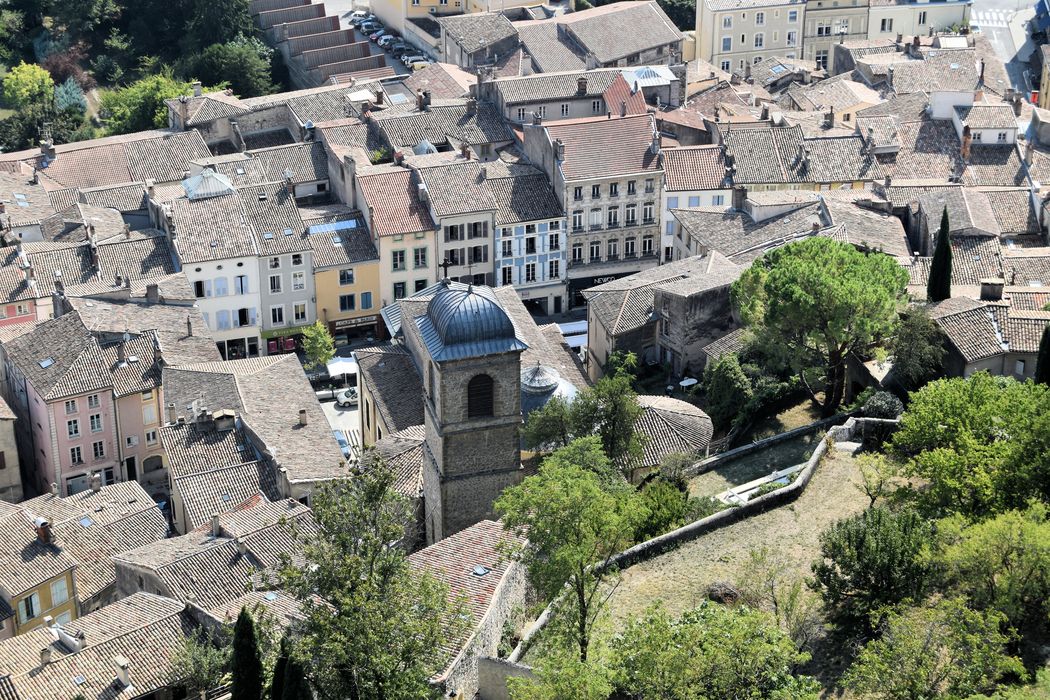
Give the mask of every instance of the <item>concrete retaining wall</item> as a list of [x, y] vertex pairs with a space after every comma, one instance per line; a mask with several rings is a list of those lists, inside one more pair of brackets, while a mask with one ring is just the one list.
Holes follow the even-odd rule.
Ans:
[[382, 54], [378, 54], [355, 59], [322, 65], [312, 70], [311, 74], [318, 78], [318, 86], [326, 83], [333, 75], [377, 68], [381, 68], [386, 65], [386, 57]]
[[517, 677], [533, 678], [534, 674], [529, 667], [506, 660], [495, 658], [480, 658], [478, 662], [478, 689], [480, 700], [511, 700], [507, 685], [507, 679]]
[[307, 51], [354, 43], [355, 33], [353, 29], [341, 29], [339, 30], [307, 35], [292, 38], [287, 41], [287, 51], [290, 56], [297, 56]]
[[335, 16], [326, 16], [317, 18], [274, 25], [270, 30], [272, 41], [281, 42], [293, 38], [339, 30], [339, 18]]
[[320, 66], [363, 58], [370, 55], [370, 41], [360, 41], [355, 43], [347, 43], [340, 45], [304, 51], [300, 56], [303, 66], [309, 70]]

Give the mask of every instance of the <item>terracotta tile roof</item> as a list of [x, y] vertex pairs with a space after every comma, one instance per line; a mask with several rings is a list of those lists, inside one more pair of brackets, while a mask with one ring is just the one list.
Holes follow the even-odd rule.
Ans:
[[1008, 299], [1012, 310], [1021, 311], [1045, 311], [1050, 304], [1050, 287], [1044, 289], [1025, 287], [1009, 287], [1004, 288], [1004, 298]]
[[1013, 189], [989, 191], [984, 192], [996, 220], [1003, 235], [1014, 235], [1039, 233], [1039, 226], [1035, 211], [1032, 205], [1029, 189]]
[[1050, 311], [1029, 311], [1015, 310], [1011, 308], [1008, 314], [1006, 325], [1006, 333], [1010, 351], [1021, 353], [1037, 353], [1044, 331], [1050, 324]]
[[669, 397], [638, 395], [638, 401], [642, 411], [635, 422], [634, 430], [643, 436], [643, 453], [640, 467], [656, 467], [668, 456], [674, 454], [686, 454], [701, 457], [706, 455], [713, 432], [712, 422], [705, 412], [690, 403]]
[[112, 377], [97, 341], [89, 332], [75, 311], [41, 324], [28, 333], [5, 344], [8, 357], [20, 370], [38, 393], [47, 401], [97, 390], [110, 389], [113, 385]]
[[1050, 286], [1050, 255], [1047, 248], [1034, 249], [1008, 252], [1003, 262], [1006, 282], [1010, 285], [1037, 287]]
[[1013, 110], [1008, 104], [1000, 103], [998, 104], [976, 104], [969, 106], [957, 106], [955, 110], [961, 122], [973, 129], [1017, 129], [1017, 122]]
[[377, 412], [392, 433], [425, 423], [422, 398], [409, 400], [405, 397], [422, 397], [422, 382], [411, 357], [407, 351], [375, 351], [371, 348], [364, 348], [356, 351], [360, 372], [374, 399]]
[[514, 26], [503, 14], [496, 12], [476, 12], [467, 14], [438, 17], [437, 20], [446, 36], [461, 47], [464, 52], [472, 53], [517, 36]]
[[379, 255], [369, 232], [359, 214], [355, 214], [354, 219], [359, 225], [354, 229], [344, 228], [335, 231], [323, 230], [309, 232], [308, 241], [314, 253], [314, 265], [315, 269], [344, 265], [355, 264], [378, 260]]
[[987, 195], [972, 188], [937, 188], [918, 197], [920, 209], [927, 215], [931, 236], [939, 229], [942, 213], [946, 208], [948, 212], [950, 233], [957, 234], [998, 236], [1000, 232], [999, 226], [993, 214]]
[[254, 236], [259, 254], [265, 256], [308, 251], [310, 247], [306, 233], [306, 227], [299, 215], [294, 198], [283, 184], [272, 183], [247, 188], [239, 193], [244, 214]]
[[287, 628], [294, 623], [302, 621], [305, 617], [301, 605], [295, 597], [283, 591], [251, 591], [228, 602], [216, 606], [208, 611], [212, 617], [230, 625], [234, 624], [243, 607], [251, 611], [264, 610], [283, 627]]
[[669, 192], [723, 189], [731, 187], [731, 181], [727, 174], [721, 148], [715, 145], [664, 149], [665, 188]]
[[964, 359], [968, 363], [1002, 354], [1007, 349], [1003, 334], [995, 315], [986, 304], [969, 299], [953, 299], [939, 303], [944, 306], [930, 305], [930, 315]]
[[561, 218], [563, 215], [559, 199], [554, 193], [546, 176], [538, 171], [533, 171], [537, 174], [500, 178], [491, 178], [486, 181], [497, 205], [495, 222], [497, 226]]
[[446, 144], [456, 145], [462, 143], [473, 145], [507, 143], [513, 141], [513, 135], [502, 116], [493, 104], [483, 101], [474, 103], [473, 107], [468, 106], [469, 100], [436, 100], [432, 97], [431, 105], [421, 112], [414, 103], [372, 112], [372, 119], [390, 147], [395, 150], [414, 147], [425, 141], [435, 146]]
[[177, 247], [183, 264], [239, 257], [255, 257], [258, 253], [258, 244], [250, 225], [244, 217], [239, 195], [230, 195], [193, 200], [181, 197], [171, 202], [174, 227], [178, 238]]
[[660, 159], [651, 149], [654, 131], [654, 121], [650, 115], [632, 115], [624, 118], [576, 120], [572, 123], [556, 122], [547, 125], [546, 130], [551, 141], [561, 140], [564, 145], [564, 159], [561, 165], [566, 180], [588, 179], [596, 177], [642, 173], [655, 173], [660, 171]]
[[80, 201], [90, 206], [111, 208], [123, 212], [133, 212], [147, 209], [147, 203], [145, 185], [142, 181], [133, 183], [123, 184], [80, 190], [79, 195]]
[[121, 342], [102, 348], [103, 363], [109, 368], [112, 375], [114, 393], [117, 398], [133, 394], [137, 394], [160, 387], [161, 371], [163, 364], [157, 334], [153, 331], [146, 331], [125, 343]]
[[393, 471], [395, 476], [394, 489], [403, 496], [414, 501], [423, 497], [423, 445], [425, 434], [421, 424], [386, 436], [376, 442], [374, 446], [378, 454], [382, 456], [389, 468]]
[[[500, 95], [504, 104], [510, 105], [522, 103], [567, 99], [595, 98], [600, 97], [607, 91], [620, 73], [618, 69], [599, 69], [591, 71], [576, 71], [546, 72], [525, 76], [493, 80], [486, 89], [494, 91]], [[579, 91], [581, 77], [584, 81], [584, 92]]]
[[369, 218], [373, 233], [377, 236], [399, 235], [433, 230], [435, 225], [430, 216], [429, 210], [418, 198], [418, 182], [411, 169], [399, 169], [372, 174], [364, 173], [358, 176], [358, 182], [363, 194], [364, 204], [370, 208], [371, 214]]
[[[384, 147], [385, 141], [377, 128], [356, 118], [348, 118], [329, 122], [316, 127], [329, 147], [336, 146], [358, 147], [365, 150], [369, 154]], [[425, 71], [419, 71], [412, 76], [414, 77]]]
[[318, 123], [342, 118], [346, 116], [345, 107], [345, 96], [360, 89], [357, 85], [327, 85], [325, 86], [246, 99], [242, 102], [254, 111], [262, 107], [285, 104], [302, 125], [308, 120]]
[[724, 355], [737, 352], [744, 348], [750, 336], [749, 332], [744, 328], [739, 328], [704, 346], [702, 350], [707, 359], [708, 363], [714, 362]]
[[0, 585], [7, 596], [14, 597], [56, 578], [73, 569], [77, 562], [71, 555], [53, 543], [45, 544], [39, 540], [34, 524], [34, 517], [27, 509], [12, 509], [0, 514]]
[[442, 164], [432, 167], [420, 168], [417, 173], [426, 186], [429, 200], [435, 214], [441, 218], [464, 214], [497, 210], [497, 203], [488, 184], [484, 171], [485, 165], [475, 160]]
[[803, 204], [787, 213], [757, 222], [744, 213], [719, 209], [679, 209], [671, 212], [690, 235], [708, 248], [733, 259], [749, 260], [759, 256], [766, 250], [796, 239], [812, 236], [814, 223], [822, 230], [829, 225], [819, 203]]
[[971, 155], [963, 176], [963, 182], [970, 185], [1004, 187], [1026, 186], [1027, 182], [1027, 175], [1022, 159], [1014, 145], [1000, 146], [985, 145], [972, 148]]
[[[951, 239], [952, 251], [952, 268], [951, 281], [953, 286], [979, 286], [982, 279], [995, 278], [1003, 278], [1004, 267], [1003, 254], [998, 238], [970, 236], [956, 236]], [[912, 280], [908, 283], [914, 286], [925, 286], [928, 280], [929, 270], [932, 258], [923, 257], [914, 259], [914, 263], [909, 269]]]
[[210, 522], [212, 514], [233, 511], [239, 504], [261, 491], [272, 501], [280, 498], [276, 477], [272, 468], [261, 462], [253, 461], [247, 463], [220, 467], [179, 477], [172, 477], [172, 490], [179, 494], [186, 510], [186, 528], [192, 530]]
[[189, 168], [190, 161], [210, 156], [210, 152], [199, 131], [191, 130], [161, 137], [130, 142], [123, 145], [132, 177], [119, 182], [128, 182], [152, 180], [158, 182], [181, 180]]
[[286, 173], [292, 173], [291, 181], [296, 184], [325, 180], [329, 180], [328, 162], [324, 144], [319, 141], [297, 144], [256, 150], [251, 153], [261, 164], [267, 177], [273, 182], [282, 182], [286, 180]]
[[979, 86], [979, 73], [975, 54], [971, 49], [962, 51], [948, 51], [921, 60], [907, 61], [895, 63], [890, 74], [890, 82], [895, 93], [899, 95], [918, 92], [929, 93], [943, 91], [973, 91]]
[[217, 431], [212, 423], [185, 422], [163, 426], [160, 430], [160, 439], [165, 449], [170, 478], [175, 479], [225, 466], [239, 465], [253, 460], [256, 456], [242, 430]]
[[787, 94], [797, 107], [802, 111], [825, 110], [833, 107], [837, 111], [845, 110], [861, 104], [875, 105], [883, 101], [882, 97], [875, 91], [863, 84], [850, 79], [848, 74], [834, 77], [807, 85], [793, 84], [787, 88]]
[[599, 63], [606, 64], [640, 52], [671, 44], [677, 44], [682, 41], [682, 34], [655, 1], [630, 2], [623, 1], [571, 13], [544, 21], [558, 24], [564, 27], [588, 53], [593, 54]]
[[556, 23], [548, 21], [515, 22], [520, 42], [531, 58], [532, 63], [539, 69], [535, 72], [543, 73], [586, 70], [587, 66], [582, 50], [571, 39], [560, 32]]
[[557, 371], [561, 378], [569, 382], [579, 389], [586, 388], [590, 383], [585, 370], [575, 353], [568, 348], [557, 325], [538, 326], [514, 288], [510, 285], [493, 289], [494, 294], [513, 323], [520, 339], [528, 346], [521, 354], [520, 366], [524, 368], [537, 365], [551, 368]]
[[181, 113], [181, 103], [185, 102], [187, 119], [184, 126], [195, 126], [209, 123], [215, 120], [238, 116], [251, 110], [238, 98], [224, 91], [206, 93], [199, 97], [185, 96], [165, 100], [166, 107], [177, 113]]
[[445, 63], [435, 63], [427, 66], [422, 70], [414, 72], [403, 80], [404, 85], [414, 92], [418, 93], [424, 89], [429, 90], [433, 98], [440, 99], [451, 99], [464, 97], [468, 94], [470, 86], [476, 83], [476, 77], [456, 65]]
[[10, 219], [11, 226], [31, 225], [39, 222], [55, 213], [56, 209], [46, 190], [41, 185], [32, 183], [31, 178], [25, 176], [0, 172], [0, 206], [4, 207], [0, 217], [6, 225]]
[[629, 85], [622, 74], [616, 74], [608, 89], [604, 92], [603, 97], [609, 111], [622, 116], [646, 114], [648, 110], [644, 95], [640, 89], [635, 90], [635, 86]]

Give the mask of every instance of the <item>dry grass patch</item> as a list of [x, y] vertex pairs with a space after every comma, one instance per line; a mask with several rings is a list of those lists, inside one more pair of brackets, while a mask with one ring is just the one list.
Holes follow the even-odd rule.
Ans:
[[817, 444], [823, 438], [823, 433], [818, 431], [794, 438], [765, 449], [719, 464], [714, 468], [689, 480], [689, 495], [698, 497], [714, 496], [732, 487], [740, 485], [782, 469], [805, 462], [813, 452]]

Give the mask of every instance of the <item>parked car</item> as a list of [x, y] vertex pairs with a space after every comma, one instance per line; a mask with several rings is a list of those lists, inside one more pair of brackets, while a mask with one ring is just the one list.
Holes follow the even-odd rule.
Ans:
[[358, 30], [367, 35], [372, 33], [378, 30], [383, 29], [383, 25], [375, 21], [367, 21], [362, 23], [358, 26]]
[[402, 57], [402, 61], [406, 67], [410, 67], [414, 63], [427, 60], [424, 56], [417, 54], [409, 54]]
[[386, 34], [378, 39], [377, 44], [379, 47], [386, 48], [399, 39], [398, 37], [392, 34]]
[[417, 71], [421, 70], [425, 68], [434, 62], [428, 59], [423, 59], [425, 60], [411, 62], [408, 66], [412, 71]]
[[370, 19], [374, 19], [374, 15], [364, 10], [354, 10], [349, 17], [349, 22], [355, 26]]
[[337, 406], [344, 407], [349, 407], [358, 404], [358, 393], [356, 388], [350, 387], [338, 393], [335, 400]]
[[333, 434], [345, 458], [350, 458], [352, 454], [350, 443], [343, 430], [333, 430]]
[[396, 57], [399, 58], [409, 52], [413, 52], [416, 50], [407, 44], [403, 40], [397, 39], [386, 46], [386, 50]]
[[389, 32], [384, 28], [381, 28], [374, 32], [369, 35], [369, 41], [375, 42], [379, 40], [382, 36], [388, 35]]

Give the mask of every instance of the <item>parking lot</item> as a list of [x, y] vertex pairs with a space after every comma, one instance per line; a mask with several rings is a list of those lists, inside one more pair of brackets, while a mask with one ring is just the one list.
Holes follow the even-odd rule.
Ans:
[[334, 431], [342, 431], [355, 454], [359, 454], [361, 442], [358, 405], [356, 404], [348, 408], [338, 406], [335, 401], [322, 401], [321, 406], [329, 423]]

